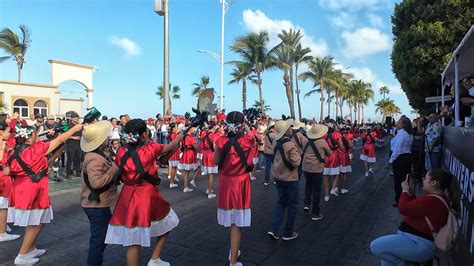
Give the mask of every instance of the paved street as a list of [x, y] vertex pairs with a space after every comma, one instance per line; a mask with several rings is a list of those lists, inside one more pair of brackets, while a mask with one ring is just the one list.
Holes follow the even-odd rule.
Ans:
[[[275, 203], [277, 199], [276, 189], [273, 185], [266, 187], [262, 184], [263, 171], [257, 175], [258, 179], [252, 182], [252, 227], [244, 229], [241, 247], [242, 253], [240, 260], [246, 265], [377, 265], [377, 259], [371, 255], [368, 246], [371, 240], [380, 235], [391, 233], [395, 230], [401, 219], [396, 209], [391, 206], [393, 199], [392, 181], [387, 163], [388, 148], [384, 147], [377, 150], [378, 163], [375, 168], [375, 176], [365, 179], [362, 164], [358, 158], [353, 165], [353, 173], [350, 178], [351, 182], [350, 193], [336, 199], [332, 197], [328, 204], [322, 202], [323, 220], [315, 222], [302, 209], [304, 182], [300, 182], [301, 209], [298, 213], [295, 226], [300, 235], [298, 239], [288, 242], [269, 240], [266, 233], [272, 217]], [[229, 250], [229, 230], [217, 225], [216, 214], [216, 199], [208, 200], [204, 192], [207, 181], [203, 178], [197, 181], [198, 187], [193, 193], [183, 194], [181, 190], [167, 188], [167, 179], [161, 188], [164, 198], [171, 202], [173, 208], [180, 218], [180, 225], [172, 232], [161, 257], [173, 265], [223, 265], [228, 264], [227, 258]], [[79, 188], [52, 192], [54, 219], [52, 224], [46, 225], [38, 240], [38, 246], [49, 250], [40, 260], [40, 265], [84, 265], [87, 255], [89, 232], [88, 221], [79, 204]], [[105, 265], [125, 265], [125, 248], [118, 246], [109, 246], [105, 253]], [[10, 266], [19, 249], [20, 240], [6, 243], [0, 243], [0, 261]], [[146, 265], [151, 253], [151, 248], [143, 248], [141, 258], [141, 264]], [[23, 234], [23, 230], [15, 227], [15, 233]]]

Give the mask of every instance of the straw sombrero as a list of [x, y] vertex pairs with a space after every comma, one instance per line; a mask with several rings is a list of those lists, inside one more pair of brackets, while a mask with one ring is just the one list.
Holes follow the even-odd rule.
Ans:
[[109, 121], [103, 120], [98, 122], [84, 126], [80, 143], [81, 150], [85, 152], [90, 152], [96, 149], [102, 145], [106, 139], [111, 135], [112, 125]]
[[287, 120], [280, 120], [276, 122], [274, 127], [275, 131], [275, 139], [277, 140], [281, 139], [290, 127], [293, 126], [293, 119], [289, 119]]
[[328, 131], [328, 127], [324, 125], [320, 124], [314, 124], [308, 132], [307, 130], [307, 137], [310, 139], [318, 139], [324, 136]]

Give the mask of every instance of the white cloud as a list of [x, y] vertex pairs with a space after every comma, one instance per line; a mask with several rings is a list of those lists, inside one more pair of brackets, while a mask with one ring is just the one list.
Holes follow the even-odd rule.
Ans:
[[354, 58], [362, 58], [366, 56], [389, 50], [390, 50], [392, 44], [390, 37], [386, 34], [377, 29], [365, 27], [363, 28], [359, 28], [352, 32], [344, 31], [341, 36], [344, 42], [343, 54], [347, 57]]
[[122, 49], [124, 53], [124, 56], [128, 58], [129, 57], [137, 56], [141, 54], [141, 49], [139, 45], [135, 42], [127, 38], [122, 38], [115, 36], [111, 36], [107, 39], [109, 43]]
[[378, 5], [381, 1], [379, 0], [320, 0], [319, 5], [324, 8], [335, 10], [347, 9], [354, 10], [358, 10], [362, 8], [370, 7], [374, 7]]
[[354, 75], [354, 79], [360, 79], [364, 81], [372, 84], [372, 90], [373, 88], [375, 94], [377, 95], [378, 93], [378, 89], [383, 86], [386, 86], [390, 88], [390, 93], [399, 94], [404, 94], [399, 83], [388, 85], [377, 77], [375, 73], [370, 69], [366, 67], [362, 67], [364, 68], [350, 68], [346, 71]]
[[367, 16], [371, 25], [374, 27], [379, 28], [383, 27], [384, 23], [382, 17], [379, 16], [374, 14], [368, 14]]
[[295, 29], [299, 29], [303, 35], [301, 42], [304, 47], [310, 47], [313, 56], [324, 56], [328, 54], [328, 48], [326, 42], [322, 39], [316, 40], [311, 36], [306, 33], [304, 29], [298, 26], [294, 26], [292, 22], [288, 20], [282, 20], [272, 19], [265, 15], [262, 11], [258, 10], [254, 11], [248, 9], [243, 11], [243, 22], [246, 28], [251, 31], [257, 33], [263, 31], [268, 31], [270, 40], [269, 45], [273, 47], [274, 46], [281, 42], [277, 36], [283, 30]]
[[330, 20], [331, 20], [332, 25], [336, 27], [337, 28], [348, 29], [353, 28], [357, 25], [357, 21], [354, 16], [346, 12], [341, 12], [336, 15], [332, 16], [331, 16]]

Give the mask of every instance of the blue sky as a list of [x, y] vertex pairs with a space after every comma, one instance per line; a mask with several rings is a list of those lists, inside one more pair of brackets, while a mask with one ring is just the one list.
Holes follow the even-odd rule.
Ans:
[[[50, 84], [50, 67], [47, 59], [55, 59], [95, 66], [100, 70], [94, 74], [94, 105], [111, 117], [127, 112], [134, 117], [148, 117], [162, 111], [162, 101], [155, 95], [156, 87], [162, 83], [163, 59], [163, 19], [153, 12], [153, 0], [84, 0], [80, 1], [64, 0], [1, 0], [0, 5], [0, 27], [8, 27], [18, 32], [18, 24], [26, 24], [32, 32], [32, 42], [27, 54], [23, 74], [23, 82]], [[277, 44], [276, 33], [294, 26], [305, 32], [303, 44], [311, 47], [315, 56], [331, 55], [345, 68], [354, 73], [356, 77], [372, 83], [374, 90], [385, 84], [393, 90], [389, 97], [394, 99], [404, 114], [410, 115], [411, 108], [391, 70], [390, 57], [392, 42], [390, 17], [393, 12], [395, 0], [236, 0], [226, 15], [225, 60], [239, 60], [238, 56], [229, 51], [228, 47], [237, 36], [253, 31], [268, 30], [272, 43]], [[181, 86], [181, 99], [173, 102], [173, 112], [184, 113], [196, 104], [196, 98], [191, 96], [192, 83], [198, 82], [201, 75], [210, 75], [211, 86], [219, 90], [219, 63], [210, 56], [195, 52], [200, 49], [220, 52], [220, 0], [170, 0], [170, 79], [172, 84]], [[265, 100], [271, 107], [270, 115], [277, 116], [289, 112], [280, 69], [263, 73], [263, 91]], [[225, 106], [228, 111], [241, 109], [241, 85], [225, 85]], [[303, 117], [319, 117], [319, 95], [302, 98]], [[85, 97], [82, 86], [69, 80], [59, 85], [64, 97]], [[16, 64], [10, 61], [0, 65], [0, 80], [16, 80]], [[251, 104], [258, 99], [258, 88], [250, 84], [248, 99]], [[365, 112], [367, 118], [380, 119], [371, 101]], [[313, 84], [300, 82], [300, 87], [303, 92], [309, 91]], [[230, 80], [231, 66], [225, 66], [225, 84]], [[382, 97], [376, 92], [375, 103]], [[349, 113], [346, 107], [343, 114]]]

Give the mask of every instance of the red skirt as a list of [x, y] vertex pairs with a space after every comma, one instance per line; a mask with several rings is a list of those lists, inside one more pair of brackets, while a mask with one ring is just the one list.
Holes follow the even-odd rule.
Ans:
[[218, 168], [217, 164], [214, 163], [214, 152], [213, 152], [210, 150], [202, 150], [203, 154], [203, 156], [201, 164], [201, 168], [202, 174], [217, 174], [218, 172]]
[[12, 185], [12, 180], [10, 176], [5, 176], [3, 175], [3, 171], [0, 171], [0, 209], [8, 209], [8, 204], [9, 198], [11, 197]]
[[233, 224], [239, 227], [248, 227], [251, 223], [251, 194], [249, 174], [246, 173], [238, 176], [228, 176], [221, 174], [219, 178], [218, 195], [218, 212], [217, 214], [218, 224], [229, 227]]
[[188, 149], [183, 152], [183, 153], [178, 165], [178, 169], [188, 171], [195, 170], [198, 168], [197, 157], [196, 151], [189, 149]]
[[148, 247], [150, 246], [150, 239], [167, 233], [177, 226], [180, 221], [168, 202], [162, 198], [160, 193], [156, 187], [148, 183], [142, 183], [135, 186], [124, 185], [118, 199], [114, 212], [110, 221], [105, 242], [108, 244], [120, 244], [124, 246], [137, 245]]
[[348, 152], [338, 152], [340, 157], [341, 163], [340, 169], [340, 173], [347, 173], [352, 172], [350, 155], [349, 154]]
[[340, 156], [338, 151], [333, 151], [332, 155], [328, 157], [325, 157], [325, 165], [323, 174], [326, 175], [339, 175], [340, 171], [341, 161]]
[[366, 161], [370, 163], [374, 163], [376, 162], [375, 145], [373, 144], [364, 144], [364, 145], [361, 151], [360, 159], [364, 161]]

